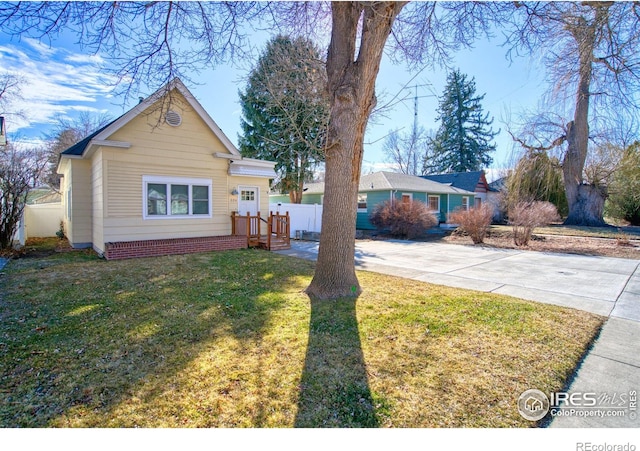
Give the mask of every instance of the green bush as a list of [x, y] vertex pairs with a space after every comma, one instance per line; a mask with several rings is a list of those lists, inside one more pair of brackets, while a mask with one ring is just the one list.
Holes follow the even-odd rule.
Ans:
[[608, 216], [619, 219], [623, 219], [634, 225], [640, 225], [640, 143], [637, 142], [627, 149], [613, 177], [612, 183], [609, 187], [609, 197], [605, 208]]
[[516, 166], [509, 175], [505, 183], [506, 193], [505, 199], [506, 205], [505, 211], [510, 211], [518, 204], [522, 202], [547, 201], [555, 205], [559, 213], [563, 216], [568, 215], [568, 205], [565, 193], [561, 165], [560, 161], [554, 157], [549, 157], [545, 151], [529, 151], [519, 160]]

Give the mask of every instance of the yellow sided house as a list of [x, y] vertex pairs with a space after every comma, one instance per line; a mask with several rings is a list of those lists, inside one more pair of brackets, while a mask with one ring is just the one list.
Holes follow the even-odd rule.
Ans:
[[[268, 212], [269, 179], [276, 177], [273, 162], [244, 158], [180, 80], [176, 79], [117, 119], [61, 153], [58, 167], [64, 212], [63, 225], [66, 236], [74, 248], [91, 248], [108, 259], [114, 259], [241, 248], [259, 244], [260, 238], [276, 229]], [[286, 221], [285, 217], [273, 219], [279, 224]]]

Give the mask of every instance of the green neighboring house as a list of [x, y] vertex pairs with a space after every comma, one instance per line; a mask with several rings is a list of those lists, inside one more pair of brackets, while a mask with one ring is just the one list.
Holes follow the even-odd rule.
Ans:
[[[369, 218], [375, 208], [378, 204], [391, 199], [407, 202], [414, 201], [420, 201], [428, 204], [441, 222], [446, 222], [448, 213], [458, 208], [467, 209], [473, 205], [474, 193], [430, 180], [415, 176], [391, 172], [376, 172], [376, 173], [361, 176], [358, 198], [358, 210], [356, 228], [362, 230], [375, 230], [374, 226], [370, 223]], [[306, 185], [302, 199], [302, 204], [322, 204], [324, 189], [324, 183], [311, 183]], [[289, 195], [270, 195], [270, 203], [289, 203]]]

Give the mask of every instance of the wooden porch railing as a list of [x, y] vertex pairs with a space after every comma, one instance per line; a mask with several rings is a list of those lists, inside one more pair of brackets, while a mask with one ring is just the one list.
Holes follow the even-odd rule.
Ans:
[[[232, 235], [247, 236], [247, 243], [249, 247], [263, 247], [269, 250], [290, 248], [290, 220], [289, 213], [283, 214], [270, 212], [268, 221], [261, 217], [259, 211], [256, 215], [252, 215], [248, 211], [246, 215], [240, 215], [234, 212], [232, 215]], [[261, 222], [266, 223], [266, 235], [261, 235]]]
[[260, 212], [252, 216], [249, 211], [245, 216], [240, 215], [233, 211], [232, 216], [232, 235], [247, 236], [247, 242], [249, 247], [254, 247], [259, 245], [261, 235], [260, 231], [261, 223]]
[[267, 249], [272, 249], [272, 241], [276, 240], [281, 245], [285, 245], [288, 249], [290, 246], [290, 220], [288, 211], [284, 214], [270, 212], [268, 224], [268, 228], [270, 232], [267, 237]]

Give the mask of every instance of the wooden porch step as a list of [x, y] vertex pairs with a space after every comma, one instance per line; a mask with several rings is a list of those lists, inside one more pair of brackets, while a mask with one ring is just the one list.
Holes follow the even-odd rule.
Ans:
[[283, 250], [290, 249], [290, 241], [280, 238], [273, 236], [271, 238], [271, 245], [270, 249], [267, 249], [268, 245], [267, 240], [267, 236], [261, 236], [259, 242], [259, 247], [264, 249], [271, 250]]

